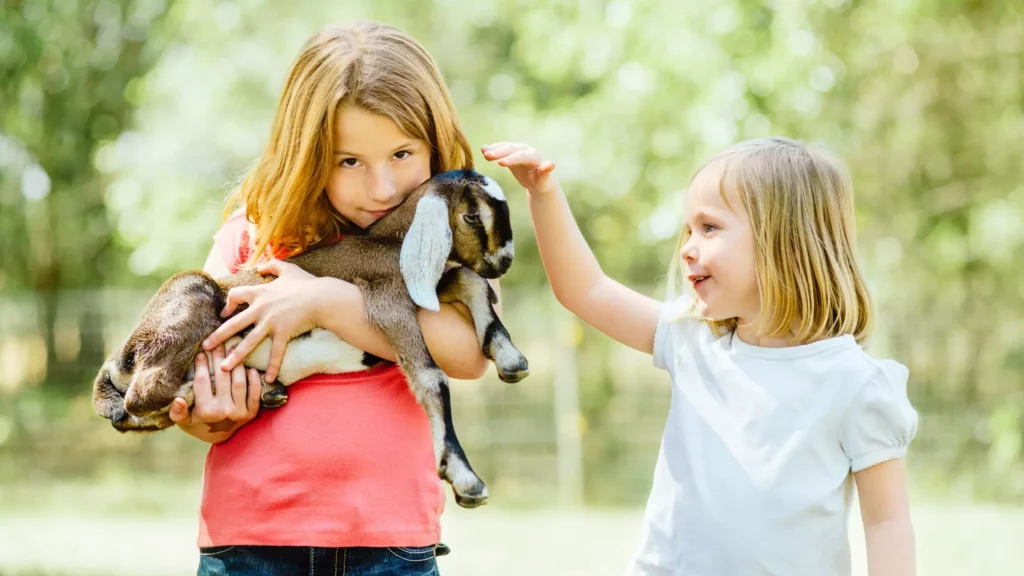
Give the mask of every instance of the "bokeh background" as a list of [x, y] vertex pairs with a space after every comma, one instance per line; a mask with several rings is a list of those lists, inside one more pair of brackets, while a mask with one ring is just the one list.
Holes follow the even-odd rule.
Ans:
[[[1024, 302], [1024, 7], [1018, 2], [966, 0], [689, 0], [683, 3], [658, 0], [343, 0], [0, 0], [0, 574], [189, 574], [196, 570], [196, 514], [206, 445], [175, 431], [148, 436], [121, 436], [91, 410], [90, 384], [105, 355], [125, 337], [154, 289], [171, 273], [203, 265], [229, 186], [262, 149], [287, 68], [306, 38], [325, 23], [372, 18], [398, 26], [424, 43], [443, 70], [473, 147], [500, 139], [529, 142], [555, 161], [581, 227], [609, 275], [660, 298], [681, 212], [681, 195], [695, 169], [709, 156], [738, 139], [775, 134], [824, 143], [847, 159], [857, 193], [858, 241], [882, 322], [867, 349], [909, 365], [911, 398], [922, 418], [908, 458], [921, 574], [1024, 574]], [[509, 193], [517, 236], [517, 262], [502, 282], [508, 328], [531, 362], [531, 378], [511, 387], [494, 377], [454, 384], [456, 423], [472, 462], [490, 486], [491, 505], [467, 512], [450, 502], [443, 519], [444, 539], [454, 553], [439, 560], [444, 574], [620, 574], [636, 545], [669, 398], [669, 380], [640, 355], [579, 324], [553, 302], [532, 240], [524, 193], [501, 171], [477, 158], [481, 170], [499, 180]], [[862, 529], [856, 509], [850, 519], [856, 573], [864, 574]]]

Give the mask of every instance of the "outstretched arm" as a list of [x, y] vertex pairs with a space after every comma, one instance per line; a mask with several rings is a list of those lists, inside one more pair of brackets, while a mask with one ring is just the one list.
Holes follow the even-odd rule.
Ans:
[[652, 353], [660, 302], [632, 290], [605, 275], [578, 227], [559, 183], [553, 174], [554, 163], [542, 160], [538, 152], [525, 144], [499, 143], [483, 147], [484, 157], [510, 169], [517, 180], [528, 191], [531, 214], [541, 258], [555, 296], [561, 304], [590, 325], [618, 341], [642, 352]]

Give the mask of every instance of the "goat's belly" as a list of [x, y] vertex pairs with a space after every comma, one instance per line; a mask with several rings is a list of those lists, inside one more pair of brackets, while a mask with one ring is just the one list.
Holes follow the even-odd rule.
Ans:
[[[336, 336], [332, 331], [318, 328], [289, 342], [279, 370], [277, 381], [286, 386], [314, 374], [338, 374], [366, 370], [367, 366], [363, 363], [364, 353]], [[272, 341], [267, 337], [244, 360], [245, 365], [264, 372], [269, 362]], [[228, 350], [241, 342], [242, 338], [238, 335], [227, 342]]]

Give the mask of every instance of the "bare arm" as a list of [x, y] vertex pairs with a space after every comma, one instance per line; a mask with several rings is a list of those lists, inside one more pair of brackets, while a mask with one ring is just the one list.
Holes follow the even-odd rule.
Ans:
[[[208, 350], [227, 340], [246, 326], [255, 325], [255, 329], [229, 355], [224, 365], [225, 369], [231, 369], [263, 339], [270, 337], [273, 343], [266, 378], [273, 381], [284, 354], [288, 340], [317, 326], [329, 329], [354, 347], [390, 361], [397, 359], [389, 341], [367, 322], [362, 292], [354, 284], [331, 278], [316, 278], [290, 263], [274, 260], [260, 266], [259, 271], [277, 276], [274, 281], [263, 285], [234, 288], [230, 292], [225, 314], [230, 314], [240, 303], [248, 303], [248, 308], [225, 323], [204, 342], [204, 348]], [[420, 310], [418, 318], [429, 350], [440, 368], [452, 378], [469, 380], [481, 378], [490, 363], [483, 355], [469, 311], [461, 303], [442, 304], [439, 312]], [[285, 335], [274, 339], [277, 334]]]
[[[460, 303], [441, 304], [440, 311], [435, 312], [419, 309], [418, 318], [429, 352], [441, 369], [452, 378], [470, 380], [482, 377], [488, 366], [488, 361], [483, 355], [468, 309]], [[352, 284], [334, 279], [324, 279], [327, 306], [318, 314], [318, 324], [331, 331], [356, 348], [393, 362], [397, 361], [397, 357], [389, 341], [366, 320], [365, 304], [361, 291]]]
[[542, 161], [536, 151], [526, 145], [502, 143], [484, 148], [484, 155], [489, 160], [498, 160], [500, 165], [509, 167], [515, 177], [528, 191], [531, 214], [541, 258], [555, 296], [561, 304], [590, 325], [618, 341], [642, 352], [652, 354], [660, 302], [631, 290], [605, 275], [577, 225], [560, 185], [552, 174], [554, 163]]
[[869, 576], [910, 576], [916, 574], [915, 542], [906, 489], [906, 473], [903, 459], [895, 459], [872, 466], [855, 474], [865, 534]]

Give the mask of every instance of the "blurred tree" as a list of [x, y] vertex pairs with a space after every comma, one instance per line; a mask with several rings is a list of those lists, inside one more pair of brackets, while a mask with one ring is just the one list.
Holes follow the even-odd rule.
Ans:
[[[1018, 2], [796, 0], [792, 1], [522, 0], [347, 0], [343, 6], [311, 0], [179, 0], [169, 12], [159, 2], [0, 2], [0, 263], [3, 289], [63, 290], [102, 283], [153, 285], [172, 272], [201, 265], [218, 222], [225, 190], [262, 149], [282, 81], [303, 40], [324, 23], [369, 17], [399, 26], [420, 40], [439, 61], [473, 146], [500, 140], [529, 141], [555, 162], [582, 229], [609, 275], [657, 296], [678, 231], [682, 192], [701, 162], [735, 140], [776, 134], [825, 143], [848, 162], [856, 191], [861, 253], [880, 313], [880, 326], [870, 347], [910, 365], [912, 398], [924, 415], [913, 455], [922, 481], [939, 485], [968, 484], [984, 495], [1024, 498], [1024, 248], [1024, 96], [1024, 16]], [[646, 414], [626, 399], [647, 393], [616, 372], [615, 344], [585, 329], [580, 352], [585, 444], [589, 472], [628, 466], [629, 441], [608, 423]], [[509, 287], [546, 289], [524, 200], [511, 178], [477, 157], [481, 170], [498, 177], [508, 189], [517, 236], [517, 262], [504, 282]], [[47, 314], [49, 354], [54, 355], [52, 303]], [[611, 494], [616, 490], [587, 483], [588, 494]], [[622, 498], [643, 498], [643, 486]]]
[[[98, 149], [126, 129], [144, 88], [141, 78], [160, 57], [173, 33], [165, 0], [0, 0], [0, 151], [0, 285], [5, 291], [31, 290], [41, 297], [40, 320], [47, 349], [47, 385], [81, 392], [103, 359], [103, 342], [96, 302], [85, 302], [75, 307], [82, 315], [59, 318], [61, 293], [103, 285], [122, 265], [125, 255], [108, 220], [105, 198], [106, 178], [93, 164]], [[70, 345], [58, 342], [58, 323], [68, 327]], [[78, 298], [88, 298], [91, 292], [80, 292]]]

